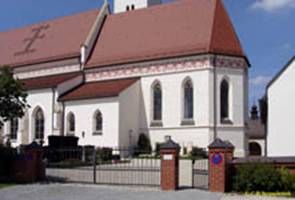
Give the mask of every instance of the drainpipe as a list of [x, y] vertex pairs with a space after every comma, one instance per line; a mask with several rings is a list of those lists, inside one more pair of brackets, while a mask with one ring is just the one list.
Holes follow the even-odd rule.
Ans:
[[65, 108], [64, 101], [62, 101], [62, 112], [61, 127], [61, 133], [62, 131], [61, 135], [64, 136], [64, 124], [65, 112]]
[[52, 88], [53, 95], [52, 96], [52, 117], [51, 115], [52, 120], [51, 127], [52, 131], [51, 135], [55, 134], [54, 133], [54, 122], [55, 108], [55, 90], [56, 89]]
[[213, 107], [214, 111], [213, 109], [214, 120], [213, 118], [214, 122], [212, 123], [214, 123], [213, 127], [214, 131], [214, 139], [213, 137], [214, 141], [217, 137], [217, 91], [216, 82], [217, 84], [216, 77], [217, 79], [216, 70], [216, 60], [217, 56], [215, 55], [214, 54], [213, 63], [213, 80], [214, 78], [213, 83], [213, 99], [214, 103]]

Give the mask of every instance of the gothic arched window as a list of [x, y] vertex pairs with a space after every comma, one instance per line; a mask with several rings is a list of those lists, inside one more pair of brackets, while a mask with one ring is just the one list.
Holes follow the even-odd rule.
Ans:
[[221, 82], [220, 93], [220, 113], [221, 121], [224, 121], [229, 120], [229, 85], [228, 81], [224, 80]]
[[135, 5], [133, 3], [131, 6], [131, 10], [135, 10]]
[[129, 11], [130, 9], [129, 5], [126, 6], [126, 11]]
[[33, 128], [35, 128], [34, 133], [35, 131], [35, 139], [44, 139], [44, 116], [43, 112], [39, 107], [38, 109], [35, 113], [34, 122], [35, 127]]
[[193, 119], [193, 88], [192, 81], [189, 79], [185, 81], [183, 85], [183, 118], [186, 119]]
[[94, 120], [94, 134], [98, 134], [98, 135], [102, 134], [103, 124], [103, 119], [102, 114], [99, 110], [95, 112], [93, 122]]
[[162, 92], [160, 83], [156, 83], [153, 87], [153, 120], [156, 121], [161, 121], [162, 119]]
[[11, 120], [10, 123], [10, 139], [15, 140], [17, 139], [18, 128], [19, 124], [18, 122], [18, 118], [15, 118]]
[[67, 120], [68, 128], [68, 134], [72, 135], [73, 133], [74, 135], [75, 129], [75, 115], [73, 113], [69, 113], [68, 116]]

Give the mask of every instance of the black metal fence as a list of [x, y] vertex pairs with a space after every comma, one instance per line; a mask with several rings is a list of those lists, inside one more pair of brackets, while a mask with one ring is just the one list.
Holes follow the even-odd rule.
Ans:
[[90, 146], [86, 147], [82, 147], [70, 149], [46, 149], [44, 152], [44, 159], [46, 163], [46, 174], [49, 181], [73, 182], [101, 184], [120, 185], [135, 185], [156, 186], [160, 186], [160, 160], [155, 152], [145, 152], [137, 150], [120, 148], [121, 149], [102, 148], [96, 149], [93, 147]]
[[209, 172], [208, 174], [209, 167], [208, 158], [203, 158], [205, 159], [201, 159], [195, 160], [193, 162], [193, 187], [196, 188], [206, 190], [208, 190], [209, 186]]

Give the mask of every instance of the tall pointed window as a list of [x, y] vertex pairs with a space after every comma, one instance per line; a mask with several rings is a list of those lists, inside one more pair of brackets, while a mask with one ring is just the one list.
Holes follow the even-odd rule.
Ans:
[[35, 122], [35, 139], [44, 139], [44, 116], [43, 112], [39, 107], [38, 109], [35, 113], [34, 124]]
[[93, 123], [94, 129], [93, 134], [96, 135], [100, 135], [102, 134], [103, 126], [103, 119], [102, 114], [99, 110], [95, 112], [93, 122], [94, 120], [94, 125]]
[[228, 81], [224, 80], [221, 82], [220, 93], [220, 112], [221, 122], [224, 122], [229, 121], [229, 86]]
[[73, 135], [75, 132], [75, 115], [73, 113], [69, 113], [68, 116], [67, 120], [68, 128], [68, 133], [69, 135]]
[[153, 88], [153, 120], [156, 121], [161, 121], [162, 119], [162, 92], [160, 83], [156, 83]]
[[11, 120], [10, 123], [10, 139], [15, 140], [17, 140], [17, 135], [19, 126], [18, 122], [18, 118], [15, 118]]
[[186, 80], [183, 86], [183, 104], [184, 102], [183, 109], [183, 117], [185, 120], [190, 119], [190, 120], [193, 119], [193, 100], [193, 89], [192, 82], [189, 78], [188, 80]]

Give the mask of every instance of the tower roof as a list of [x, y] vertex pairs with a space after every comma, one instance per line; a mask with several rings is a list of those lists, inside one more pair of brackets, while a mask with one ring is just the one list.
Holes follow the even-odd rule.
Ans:
[[87, 65], [87, 68], [134, 62], [138, 62], [158, 59], [207, 53], [222, 54], [234, 56], [245, 57], [244, 53], [236, 33], [228, 15], [221, 1], [222, 0], [179, 0], [173, 3], [165, 4], [123, 13], [115, 14], [107, 16], [93, 52]]

